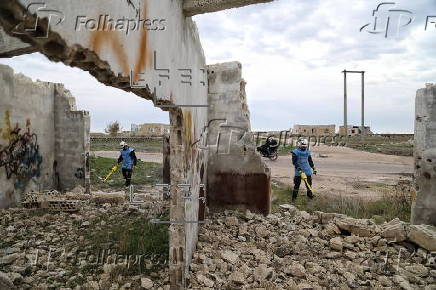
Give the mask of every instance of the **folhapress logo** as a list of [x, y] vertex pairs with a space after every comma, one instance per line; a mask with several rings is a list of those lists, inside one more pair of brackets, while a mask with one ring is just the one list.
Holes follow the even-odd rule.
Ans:
[[[12, 32], [15, 34], [27, 34], [33, 37], [40, 38], [48, 38], [51, 25], [58, 25], [63, 22], [65, 17], [63, 13], [59, 10], [53, 9], [48, 8], [44, 2], [34, 2], [27, 5], [26, 10], [23, 15], [24, 20], [17, 25]], [[48, 23], [46, 31], [38, 25], [42, 18], [48, 18]], [[29, 16], [36, 13], [36, 19], [33, 21], [29, 21]]]
[[125, 17], [116, 19], [107, 14], [100, 15], [96, 18], [92, 18], [85, 16], [77, 16], [75, 26], [75, 31], [81, 31], [85, 30], [90, 31], [124, 31], [127, 36], [130, 32], [142, 30], [153, 31], [162, 31], [166, 29], [166, 19], [147, 19], [141, 18], [141, 14], [139, 10], [137, 18], [127, 18]]

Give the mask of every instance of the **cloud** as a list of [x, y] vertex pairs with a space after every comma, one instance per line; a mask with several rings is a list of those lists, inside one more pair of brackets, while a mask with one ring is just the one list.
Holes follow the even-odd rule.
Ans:
[[[410, 10], [415, 18], [411, 24], [401, 29], [396, 36], [394, 24], [387, 39], [381, 34], [372, 34], [365, 30], [360, 32], [361, 26], [374, 21], [372, 13], [381, 1], [367, 0], [277, 0], [273, 2], [195, 16], [208, 64], [237, 60], [243, 64], [243, 76], [247, 82], [247, 94], [253, 129], [288, 129], [294, 124], [341, 124], [343, 119], [343, 69], [365, 70], [366, 112], [366, 121], [375, 132], [413, 132], [415, 90], [424, 86], [425, 82], [436, 82], [436, 68], [431, 65], [436, 59], [433, 46], [436, 36], [436, 27], [430, 26], [424, 31], [427, 16], [436, 15], [436, 4], [433, 0], [395, 1], [397, 8]], [[0, 61], [35, 79], [64, 83], [76, 98], [80, 109], [90, 110], [92, 119], [92, 130], [102, 130], [109, 121], [119, 120], [126, 129], [131, 123], [154, 122], [168, 122], [168, 114], [154, 107], [151, 102], [122, 91], [102, 85], [86, 72], [57, 63], [51, 63], [41, 54], [31, 54]], [[357, 74], [349, 77], [349, 122], [360, 124], [360, 79]], [[395, 24], [399, 16], [392, 15], [391, 23]], [[381, 21], [386, 14], [379, 14]]]
[[[256, 129], [286, 129], [297, 123], [318, 124], [343, 123], [343, 70], [366, 70], [366, 122], [377, 132], [413, 132], [415, 90], [424, 86], [425, 82], [436, 80], [436, 70], [430, 65], [436, 56], [431, 44], [436, 39], [435, 28], [432, 32], [424, 30], [427, 15], [436, 15], [436, 5], [432, 0], [396, 1], [395, 8], [409, 10], [413, 13], [414, 21], [409, 25], [400, 29], [397, 35], [395, 25], [398, 21], [405, 24], [407, 13], [401, 18], [390, 11], [391, 23], [388, 39], [382, 34], [372, 34], [365, 30], [360, 32], [361, 26], [374, 21], [372, 14], [381, 1], [346, 0], [302, 1], [292, 0], [280, 0], [272, 3], [195, 16], [208, 63], [238, 60], [243, 64], [243, 75], [247, 82], [247, 95], [252, 117], [252, 127]], [[349, 121], [360, 125], [360, 77], [350, 75], [349, 92]], [[209, 33], [210, 29], [221, 31], [219, 40]], [[379, 22], [388, 13], [380, 11]]]

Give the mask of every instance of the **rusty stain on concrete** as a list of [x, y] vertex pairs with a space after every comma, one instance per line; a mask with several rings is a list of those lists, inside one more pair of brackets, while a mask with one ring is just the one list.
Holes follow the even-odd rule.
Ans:
[[122, 46], [118, 36], [118, 32], [110, 31], [97, 31], [99, 30], [93, 32], [91, 36], [90, 46], [92, 50], [98, 54], [100, 54], [103, 46], [108, 42], [116, 57], [119, 64], [122, 68], [122, 70], [125, 75], [129, 75], [128, 58]]
[[[130, 71], [129, 66], [130, 62], [128, 57], [121, 42], [117, 31], [101, 31], [97, 30], [92, 33], [90, 41], [90, 46], [92, 50], [98, 54], [100, 54], [103, 47], [107, 44], [109, 44], [117, 59], [117, 61], [121, 67], [124, 75], [130, 75]], [[144, 72], [149, 66], [151, 62], [151, 55], [149, 50], [148, 41], [148, 33], [146, 29], [141, 29], [141, 36], [138, 49], [138, 55], [133, 72], [134, 81], [138, 81], [139, 77], [139, 74]], [[143, 9], [146, 17], [147, 14], [147, 7], [146, 2], [144, 2]]]

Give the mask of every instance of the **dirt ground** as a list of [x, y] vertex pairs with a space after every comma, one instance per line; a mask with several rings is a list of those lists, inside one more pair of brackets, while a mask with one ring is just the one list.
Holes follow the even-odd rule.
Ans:
[[[357, 196], [364, 198], [370, 198], [379, 196], [388, 189], [385, 185], [395, 185], [401, 180], [412, 180], [413, 168], [413, 158], [409, 157], [388, 155], [359, 151], [345, 147], [316, 146], [312, 148], [312, 157], [319, 174], [313, 177], [314, 191], [320, 194], [331, 194]], [[294, 174], [290, 155], [286, 156], [281, 156], [275, 161], [265, 160], [272, 172], [273, 180], [288, 185], [292, 183], [291, 177]]]
[[[409, 157], [389, 155], [359, 151], [345, 147], [316, 146], [312, 148], [312, 156], [318, 173], [313, 179], [315, 193], [320, 194], [332, 194], [365, 198], [377, 198], [388, 190], [387, 185], [395, 185], [401, 180], [412, 180], [413, 168], [413, 158]], [[294, 174], [290, 155], [286, 156], [279, 156], [278, 160], [272, 161], [265, 159], [265, 161], [271, 169], [273, 182], [280, 185], [290, 186], [292, 182], [293, 173]], [[137, 157], [143, 161], [152, 162], [162, 162], [162, 153], [144, 153], [138, 152]], [[97, 151], [93, 152], [96, 156], [113, 158], [117, 158], [120, 154], [116, 151]]]

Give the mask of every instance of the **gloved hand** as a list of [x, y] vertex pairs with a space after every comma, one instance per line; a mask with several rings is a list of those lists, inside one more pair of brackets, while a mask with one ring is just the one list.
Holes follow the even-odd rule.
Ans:
[[317, 173], [317, 171], [314, 167], [313, 169], [313, 174], [316, 175]]

